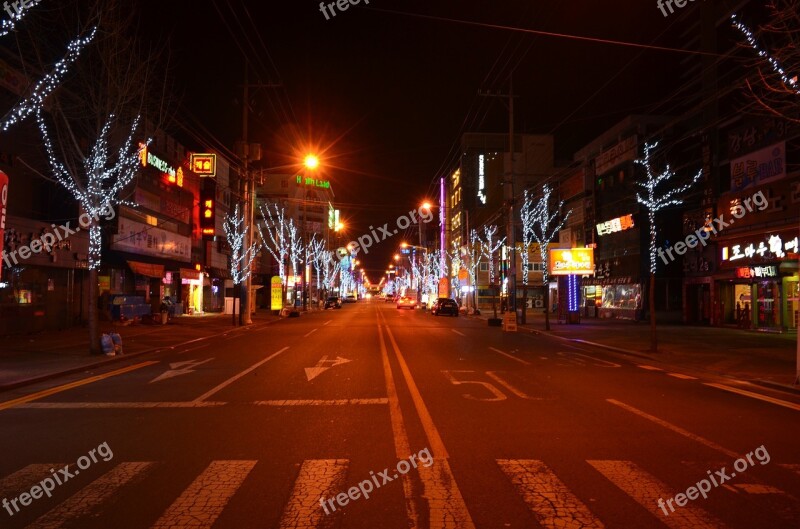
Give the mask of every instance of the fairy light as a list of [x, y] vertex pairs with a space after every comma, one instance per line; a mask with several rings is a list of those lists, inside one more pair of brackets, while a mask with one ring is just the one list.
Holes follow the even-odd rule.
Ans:
[[248, 248], [245, 248], [245, 242], [248, 229], [246, 225], [244, 216], [240, 211], [239, 204], [236, 204], [234, 212], [225, 216], [223, 227], [229, 245], [231, 249], [231, 261], [230, 265], [231, 275], [234, 284], [239, 285], [248, 279], [251, 273], [251, 265], [257, 254], [257, 247], [255, 243]]
[[91, 30], [87, 36], [77, 38], [69, 43], [65, 57], [55, 64], [51, 72], [36, 83], [29, 96], [12, 108], [0, 124], [0, 130], [5, 131], [28, 116], [37, 112], [44, 104], [45, 99], [58, 87], [71, 66], [78, 58], [83, 50], [94, 38], [97, 31], [96, 27]]
[[748, 26], [738, 20], [737, 16], [734, 12], [731, 16], [732, 25], [741, 32], [749, 45], [760, 57], [768, 62], [774, 71], [780, 78], [783, 84], [789, 89], [800, 95], [800, 86], [798, 86], [798, 81], [797, 76], [790, 77], [781, 65], [779, 61], [762, 48], [759, 44], [753, 33]]
[[493, 263], [494, 253], [502, 247], [506, 240], [505, 237], [493, 244], [493, 239], [499, 228], [495, 225], [491, 226], [484, 226], [484, 238], [481, 242], [481, 253], [487, 258], [490, 278], [490, 284], [494, 284], [495, 277], [494, 262]]
[[28, 0], [28, 2], [18, 2], [13, 6], [13, 10], [7, 8], [10, 18], [1, 22], [0, 23], [0, 37], [3, 37], [15, 29], [16, 23], [24, 18], [25, 13], [38, 4], [42, 0]]
[[568, 312], [578, 312], [579, 308], [578, 299], [578, 295], [579, 289], [576, 275], [567, 275], [568, 304]]
[[644, 199], [638, 192], [636, 195], [637, 201], [647, 209], [650, 230], [649, 254], [650, 262], [650, 273], [654, 274], [656, 270], [656, 245], [657, 227], [655, 221], [655, 213], [668, 206], [682, 204], [684, 200], [673, 198], [678, 194], [682, 193], [690, 188], [702, 175], [702, 169], [695, 175], [691, 182], [683, 186], [674, 188], [664, 192], [661, 196], [656, 196], [657, 188], [661, 183], [669, 180], [676, 175], [667, 164], [663, 172], [656, 174], [653, 169], [651, 161], [651, 153], [660, 143], [656, 142], [652, 144], [646, 143], [644, 147], [644, 159], [638, 159], [634, 161], [646, 169], [646, 181], [636, 183], [647, 191], [647, 195]]
[[[542, 195], [534, 205], [526, 191], [523, 207], [528, 209], [528, 224], [523, 224], [523, 228], [539, 245], [541, 264], [546, 265], [548, 258], [548, 249], [549, 245], [570, 217], [572, 210], [568, 211], [558, 222], [556, 221], [564, 205], [562, 200], [551, 214], [550, 208], [552, 189], [547, 185], [543, 185]], [[547, 285], [548, 279], [547, 266], [543, 266], [543, 284]]]

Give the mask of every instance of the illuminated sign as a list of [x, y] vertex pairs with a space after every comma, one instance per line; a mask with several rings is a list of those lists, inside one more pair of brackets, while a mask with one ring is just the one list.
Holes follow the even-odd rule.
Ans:
[[4, 234], [7, 213], [8, 193], [8, 176], [0, 170], [0, 254], [3, 254]]
[[485, 156], [482, 154], [478, 156], [478, 198], [482, 204], [486, 205], [487, 198], [484, 192], [485, 190]]
[[736, 269], [736, 277], [739, 278], [751, 279], [756, 278], [773, 278], [779, 276], [777, 266], [758, 266], [754, 267], [744, 267]]
[[216, 154], [208, 153], [193, 153], [190, 160], [192, 171], [202, 177], [214, 177], [216, 174]]
[[594, 252], [592, 248], [573, 248], [569, 249], [549, 249], [549, 273], [554, 276], [573, 275], [594, 275], [595, 271], [594, 262]]
[[784, 242], [779, 235], [770, 235], [766, 241], [762, 240], [757, 243], [748, 241], [744, 243], [730, 246], [726, 246], [722, 248], [722, 261], [727, 261], [731, 262], [746, 258], [751, 259], [757, 256], [760, 258], [782, 258], [786, 257], [787, 253], [798, 253], [799, 237]]
[[283, 308], [282, 291], [282, 281], [280, 276], [273, 276], [271, 279], [271, 310], [280, 310]]
[[169, 176], [174, 183], [176, 176], [177, 170], [165, 161], [148, 150], [146, 145], [140, 143], [141, 154], [140, 159], [143, 167], [152, 166]]
[[325, 180], [319, 180], [311, 177], [307, 177], [303, 178], [302, 176], [298, 175], [296, 177], [296, 183], [302, 185], [317, 187], [326, 189], [330, 189], [330, 182]]
[[634, 227], [634, 222], [631, 214], [616, 218], [596, 225], [598, 235], [601, 236], [630, 229]]

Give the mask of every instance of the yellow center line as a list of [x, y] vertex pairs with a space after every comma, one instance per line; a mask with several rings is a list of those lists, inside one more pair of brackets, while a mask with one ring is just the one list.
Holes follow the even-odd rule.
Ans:
[[126, 373], [155, 364], [159, 363], [159, 361], [147, 361], [99, 375], [45, 390], [12, 400], [0, 403], [0, 411], [43, 398], [54, 394], [102, 380], [118, 375]]

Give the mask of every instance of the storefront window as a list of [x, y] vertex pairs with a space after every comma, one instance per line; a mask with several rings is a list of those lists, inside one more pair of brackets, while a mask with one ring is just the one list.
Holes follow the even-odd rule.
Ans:
[[771, 328], [779, 326], [779, 316], [776, 304], [776, 300], [780, 300], [780, 293], [778, 281], [762, 281], [757, 284], [758, 299], [757, 300], [757, 307], [758, 327], [764, 327]]
[[629, 309], [634, 310], [642, 308], [641, 284], [628, 284], [626, 285], [603, 286], [602, 291], [602, 308], [617, 309]]

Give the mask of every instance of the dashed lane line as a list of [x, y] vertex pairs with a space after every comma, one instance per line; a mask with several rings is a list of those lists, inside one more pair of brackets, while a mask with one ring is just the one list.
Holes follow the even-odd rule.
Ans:
[[286, 346], [261, 361], [260, 361], [249, 368], [234, 376], [225, 381], [194, 400], [196, 402], [204, 401], [234, 382], [238, 380], [279, 355], [290, 348]]

